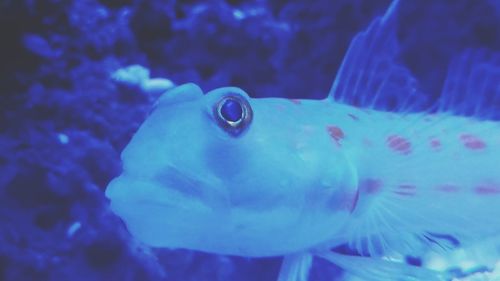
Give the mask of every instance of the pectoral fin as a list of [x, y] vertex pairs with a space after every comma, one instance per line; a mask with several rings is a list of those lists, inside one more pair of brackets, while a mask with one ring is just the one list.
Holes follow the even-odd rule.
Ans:
[[328, 251], [315, 254], [319, 257], [327, 260], [343, 268], [347, 272], [364, 280], [377, 281], [385, 281], [389, 280], [400, 281], [419, 281], [423, 280], [430, 281], [444, 281], [450, 279], [443, 273], [432, 270], [403, 263], [379, 258], [344, 255]]
[[308, 279], [310, 269], [312, 265], [313, 256], [309, 253], [301, 253], [288, 255], [284, 257], [281, 268], [279, 274], [278, 281], [307, 281]]

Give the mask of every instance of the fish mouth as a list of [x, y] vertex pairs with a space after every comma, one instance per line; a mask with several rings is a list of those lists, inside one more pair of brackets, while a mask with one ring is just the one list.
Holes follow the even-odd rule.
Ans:
[[111, 181], [107, 188], [105, 193], [107, 198], [111, 201], [111, 207], [119, 205], [124, 206], [129, 206], [136, 205], [137, 207], [154, 205], [158, 207], [167, 208], [178, 208], [191, 211], [201, 209], [208, 211], [209, 208], [203, 202], [200, 197], [195, 196], [189, 192], [184, 192], [177, 188], [170, 186], [166, 186], [157, 181], [148, 179], [136, 178], [125, 175], [121, 175]]
[[120, 217], [131, 234], [140, 241], [152, 247], [161, 247], [173, 249], [183, 248], [190, 249], [202, 248], [206, 238], [205, 233], [219, 232], [223, 225], [221, 219], [225, 214], [214, 210], [200, 197], [195, 197], [176, 189], [170, 188], [151, 180], [133, 178], [122, 175], [110, 183], [106, 191], [106, 195], [110, 201], [110, 210]]

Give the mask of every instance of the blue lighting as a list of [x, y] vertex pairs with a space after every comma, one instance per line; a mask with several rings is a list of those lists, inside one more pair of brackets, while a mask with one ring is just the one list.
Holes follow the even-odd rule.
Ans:
[[[372, 273], [381, 280], [401, 280], [389, 274], [434, 270], [464, 279], [492, 269], [500, 277], [500, 171], [497, 164], [500, 154], [500, 0], [454, 1], [401, 0], [391, 15], [381, 19], [395, 0], [307, 0], [285, 1], [259, 0], [141, 0], [45, 1], [0, 1], [0, 94], [0, 280], [163, 280], [276, 281], [285, 254], [285, 264], [297, 269], [282, 276], [311, 271], [309, 281], [341, 280], [340, 271]], [[333, 255], [318, 255], [331, 246]], [[318, 254], [314, 259], [300, 251]]]

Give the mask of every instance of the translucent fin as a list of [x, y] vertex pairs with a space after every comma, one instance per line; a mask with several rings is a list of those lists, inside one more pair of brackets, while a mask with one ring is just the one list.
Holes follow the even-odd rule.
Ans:
[[313, 257], [310, 253], [301, 253], [299, 254], [295, 254], [289, 255], [284, 257], [282, 265], [279, 274], [278, 281], [307, 281], [310, 269], [312, 265], [312, 261]]
[[396, 253], [399, 255], [411, 254], [417, 256], [429, 250], [429, 246], [430, 242], [425, 240], [424, 236], [427, 232], [422, 232], [421, 226], [414, 226], [410, 220], [400, 213], [402, 210], [408, 212], [404, 207], [399, 207], [400, 199], [389, 196], [381, 196], [371, 203], [369, 211], [365, 213], [360, 217], [355, 217], [351, 222], [349, 227], [344, 234], [347, 238], [349, 247], [353, 249], [358, 253], [365, 256], [380, 257], [384, 255]]
[[460, 115], [473, 116], [486, 119], [500, 119], [500, 53], [495, 53], [482, 49], [469, 49], [452, 61], [449, 67], [449, 72], [442, 91], [441, 97], [438, 103], [440, 111], [448, 112]]
[[394, 0], [383, 17], [378, 18], [371, 23], [367, 30], [355, 36], [350, 45], [329, 94], [329, 98], [339, 102], [350, 104], [355, 106], [385, 110], [410, 111], [421, 110], [426, 103], [426, 95], [418, 94], [417, 83], [408, 69], [396, 63], [396, 56], [400, 53], [396, 37], [396, 12], [399, 1]]
[[425, 267], [441, 271], [448, 270], [450, 271], [460, 269], [459, 272], [463, 275], [471, 275], [480, 271], [490, 271], [494, 269], [496, 265], [500, 260], [500, 236], [496, 236], [488, 239], [484, 239], [476, 244], [469, 247], [461, 247], [444, 255], [440, 255], [431, 252], [425, 255], [422, 260]]
[[449, 280], [445, 274], [440, 272], [435, 271], [398, 262], [376, 258], [343, 255], [331, 252], [325, 252], [321, 253], [317, 253], [317, 256], [327, 260], [343, 268], [347, 272], [361, 278], [362, 280], [379, 281], [385, 281], [389, 280], [396, 281], [419, 281], [423, 280], [430, 281], [440, 281]]
[[403, 198], [403, 196], [387, 194], [383, 197], [378, 199], [370, 206], [370, 210], [360, 218], [354, 218], [349, 227], [344, 233], [350, 246], [362, 255], [381, 256], [385, 254], [412, 255], [422, 255], [430, 250], [443, 254], [458, 247], [472, 245], [480, 240], [492, 237], [498, 234], [500, 227], [498, 220], [499, 215], [498, 208], [499, 200], [490, 199], [486, 202], [482, 202], [473, 197], [456, 195], [455, 198], [445, 198], [441, 195], [418, 191], [420, 194], [410, 198]]

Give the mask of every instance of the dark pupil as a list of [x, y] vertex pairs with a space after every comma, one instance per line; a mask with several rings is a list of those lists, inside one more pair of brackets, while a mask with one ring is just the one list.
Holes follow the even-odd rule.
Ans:
[[225, 101], [220, 110], [220, 112], [223, 118], [228, 121], [235, 122], [239, 121], [241, 119], [243, 112], [243, 110], [239, 102], [231, 99], [229, 99]]

